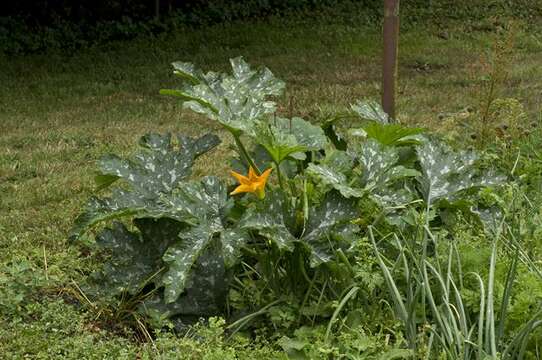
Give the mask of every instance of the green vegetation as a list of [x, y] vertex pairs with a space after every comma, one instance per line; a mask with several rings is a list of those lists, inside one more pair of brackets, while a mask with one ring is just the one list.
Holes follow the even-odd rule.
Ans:
[[[211, 0], [157, 1], [162, 4], [160, 20], [155, 17], [155, 2], [143, 0], [81, 1], [76, 3], [66, 0], [52, 1], [42, 0], [22, 0], [15, 4], [6, 4], [4, 13], [8, 15], [0, 16], [0, 53], [11, 54], [25, 54], [49, 51], [60, 51], [72, 53], [79, 49], [106, 44], [112, 41], [148, 38], [175, 32], [189, 31], [212, 25], [257, 19], [275, 22], [284, 18], [296, 19], [296, 24], [300, 21], [351, 24], [363, 24], [378, 27], [383, 17], [381, 0]], [[414, 28], [430, 24], [438, 27], [445, 23], [458, 23], [476, 30], [489, 31], [495, 25], [510, 18], [519, 19], [528, 24], [539, 22], [542, 15], [542, 4], [537, 0], [409, 0], [401, 4], [402, 28]]]
[[[213, 26], [205, 29], [84, 49], [74, 57], [55, 53], [1, 60], [0, 219], [0, 353], [7, 358], [190, 358], [197, 359], [308, 358], [399, 359], [408, 357], [458, 359], [510, 358], [540, 359], [542, 340], [539, 310], [542, 302], [540, 183], [540, 65], [536, 62], [542, 39], [519, 23], [511, 26], [491, 21], [484, 30], [456, 24], [408, 30], [401, 37], [399, 124], [389, 124], [373, 103], [357, 100], [378, 97], [380, 32], [350, 23], [314, 22], [302, 24], [286, 19]], [[182, 79], [170, 76], [169, 63], [175, 60], [189, 61], [201, 69], [228, 72], [228, 60], [242, 54], [251, 65], [266, 65], [286, 86], [265, 72], [258, 73], [268, 86], [266, 93], [239, 87], [229, 100], [250, 98], [241, 109], [203, 94], [197, 88], [210, 80], [184, 62], [175, 65]], [[251, 238], [238, 246], [211, 274], [228, 275], [229, 281], [216, 282], [225, 289], [204, 285], [203, 290], [213, 292], [211, 307], [164, 311], [177, 301], [190, 302], [205, 260], [207, 247], [196, 236], [228, 244], [230, 230], [249, 232]], [[274, 166], [263, 201], [252, 195], [226, 196], [234, 187], [228, 175], [231, 168], [246, 174], [248, 157], [261, 170]], [[168, 244], [157, 253], [159, 247], [115, 248], [140, 231], [154, 241], [161, 239], [149, 233], [178, 226], [185, 240], [201, 244], [201, 252]], [[97, 160], [109, 153], [119, 154], [99, 161], [100, 207], [89, 207], [71, 232], [79, 241], [70, 244], [68, 236], [87, 199], [96, 192], [94, 181]], [[184, 165], [177, 180], [156, 189], [155, 176], [169, 171], [173, 160]], [[353, 212], [328, 224], [324, 210], [335, 207]], [[159, 135], [144, 136], [137, 150], [137, 142], [145, 133], [168, 133], [188, 135], [169, 148], [170, 138]], [[456, 148], [476, 147], [479, 157], [444, 145], [433, 133], [441, 133]], [[99, 221], [122, 217], [126, 223], [105, 231]], [[273, 201], [291, 209], [269, 218]], [[169, 88], [186, 103], [157, 94], [160, 88]], [[276, 117], [261, 101], [274, 94]], [[220, 198], [218, 210], [196, 196]], [[187, 325], [211, 314], [227, 319], [212, 318], [192, 327]], [[157, 172], [141, 172], [145, 164], [154, 164]], [[245, 64], [237, 59], [236, 70], [246, 74]], [[125, 162], [138, 150], [144, 159]], [[117, 173], [120, 164], [128, 165], [129, 173]], [[117, 188], [118, 174], [129, 181]]]

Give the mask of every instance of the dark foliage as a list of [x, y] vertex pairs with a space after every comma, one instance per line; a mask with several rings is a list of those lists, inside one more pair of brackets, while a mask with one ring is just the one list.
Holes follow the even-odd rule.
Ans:
[[[298, 20], [320, 20], [328, 22], [364, 24], [379, 24], [382, 17], [382, 0], [181, 0], [83, 0], [79, 1], [61, 0], [22, 0], [1, 2], [0, 7], [0, 54], [24, 54], [54, 50], [73, 51], [79, 48], [119, 40], [124, 40], [178, 30], [181, 27], [198, 27], [249, 19], [266, 19], [270, 17], [288, 17]], [[476, 24], [503, 17], [516, 17], [531, 23], [542, 20], [542, 3], [538, 0], [498, 0], [494, 1], [474, 0], [410, 0], [401, 2], [401, 21], [403, 27], [425, 25], [435, 23], [440, 26], [447, 20]]]
[[[341, 0], [251, 0], [247, 1], [207, 0], [89, 0], [74, 1], [70, 0], [24, 0], [15, 2], [4, 2], [0, 7], [0, 16], [23, 17], [31, 24], [48, 25], [53, 24], [60, 19], [69, 21], [93, 23], [103, 21], [120, 20], [124, 17], [129, 17], [135, 21], [147, 19], [163, 14], [180, 11], [182, 13], [206, 18], [211, 21], [232, 20], [232, 18], [262, 16], [287, 11], [303, 9], [314, 9], [326, 6], [336, 6], [349, 1]], [[380, 0], [365, 0], [358, 2], [368, 7], [380, 4]]]

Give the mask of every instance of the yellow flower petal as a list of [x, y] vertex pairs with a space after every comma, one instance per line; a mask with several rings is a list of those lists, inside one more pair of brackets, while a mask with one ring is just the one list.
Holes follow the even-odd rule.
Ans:
[[259, 176], [261, 182], [262, 180], [264, 184], [264, 186], [273, 168], [270, 168], [266, 170]]
[[231, 195], [235, 195], [241, 193], [249, 192], [253, 192], [253, 187], [249, 185], [239, 185], [238, 187], [233, 190], [230, 194]]
[[249, 168], [248, 177], [249, 180], [250, 178], [250, 181], [257, 181], [258, 177], [258, 176], [255, 171], [252, 167], [251, 165]]
[[237, 173], [233, 171], [230, 172], [233, 177], [235, 177], [240, 184], [250, 184], [250, 182], [249, 178], [241, 174]]
[[233, 195], [248, 192], [255, 193], [262, 200], [265, 196], [265, 186], [268, 178], [273, 168], [266, 169], [261, 175], [257, 175], [254, 169], [251, 166], [249, 169], [248, 176], [242, 175], [231, 170], [231, 175], [235, 177], [238, 181], [241, 184], [229, 194]]

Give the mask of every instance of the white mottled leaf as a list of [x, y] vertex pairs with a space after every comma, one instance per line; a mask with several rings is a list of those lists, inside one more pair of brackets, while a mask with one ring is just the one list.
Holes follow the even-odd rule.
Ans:
[[165, 287], [164, 294], [166, 303], [174, 302], [184, 290], [187, 280], [193, 265], [213, 239], [214, 232], [205, 224], [202, 224], [180, 234], [180, 240], [168, 248], [163, 257], [164, 262], [168, 265], [168, 269], [162, 277], [162, 282]]
[[184, 107], [205, 115], [209, 118], [217, 121], [233, 132], [253, 134], [255, 121], [263, 116], [274, 112], [276, 107], [274, 102], [268, 100], [269, 96], [281, 94], [285, 84], [276, 78], [267, 68], [252, 70], [242, 57], [230, 59], [233, 75], [221, 74], [213, 72], [204, 73], [191, 64], [179, 62], [173, 63], [175, 74], [186, 80], [181, 89], [171, 90], [161, 90], [162, 94], [171, 95], [181, 98]]
[[321, 149], [326, 145], [327, 139], [321, 127], [314, 125], [300, 118], [284, 119], [286, 118], [277, 118], [269, 122], [257, 122], [254, 141], [264, 147], [275, 162], [279, 164], [289, 156], [298, 159], [303, 160], [305, 157], [303, 153], [309, 151], [313, 151]]
[[200, 255], [192, 266], [191, 273], [186, 281], [184, 289], [181, 295], [174, 302], [166, 302], [165, 298], [165, 294], [158, 293], [151, 298], [147, 299], [140, 307], [140, 311], [151, 317], [163, 318], [166, 317], [171, 319], [176, 318], [182, 320], [195, 321], [199, 319], [203, 316], [211, 316], [220, 314], [225, 305], [228, 289], [228, 285], [224, 260], [222, 257], [220, 247], [212, 242]]
[[195, 159], [202, 154], [216, 146], [219, 142], [218, 136], [206, 135], [196, 139], [179, 136], [180, 147], [176, 149], [171, 142], [171, 135], [147, 134], [141, 138], [140, 143], [142, 149], [129, 158], [124, 159], [114, 155], [109, 155], [102, 158], [99, 163], [99, 172], [100, 184], [109, 186], [114, 182], [122, 178], [129, 188], [115, 188], [112, 192], [111, 196], [100, 199], [96, 197], [91, 198], [82, 214], [78, 216], [71, 231], [70, 238], [75, 239], [89, 228], [100, 222], [126, 216], [135, 216], [162, 217], [161, 212], [156, 203], [161, 194], [170, 192], [189, 176]]
[[165, 287], [164, 294], [166, 303], [172, 303], [179, 297], [186, 287], [186, 283], [190, 276], [195, 263], [213, 241], [217, 239], [221, 249], [224, 264], [227, 268], [233, 266], [240, 260], [237, 256], [241, 248], [249, 238], [245, 231], [236, 226], [230, 227], [226, 222], [227, 213], [233, 205], [232, 199], [227, 197], [227, 191], [224, 183], [215, 177], [207, 177], [198, 182], [188, 182], [172, 193], [164, 195], [160, 198], [161, 210], [164, 216], [189, 224], [191, 227], [179, 234], [179, 240], [167, 250], [163, 258], [164, 262], [169, 266], [161, 281]]
[[142, 289], [159, 269], [162, 255], [171, 244], [178, 239], [177, 234], [183, 230], [182, 224], [168, 219], [141, 219], [136, 221], [136, 225], [140, 232], [130, 232], [122, 223], [114, 222], [111, 228], [106, 228], [99, 233], [96, 238], [97, 245], [108, 252], [110, 257], [100, 270], [91, 276], [91, 292], [100, 296], [115, 296], [126, 292], [135, 294]]
[[288, 204], [286, 195], [280, 191], [277, 190], [268, 194], [263, 201], [258, 202], [253, 208], [248, 209], [244, 217], [241, 221], [240, 226], [242, 229], [256, 231], [261, 235], [266, 237], [277, 245], [279, 249], [285, 249], [289, 250], [293, 249], [293, 242], [295, 239], [292, 233], [294, 231], [295, 217], [293, 210]]
[[357, 202], [353, 199], [345, 199], [338, 193], [333, 191], [326, 194], [326, 196], [319, 206], [311, 208], [309, 212], [309, 220], [306, 226], [305, 232], [299, 241], [306, 246], [311, 249], [311, 265], [316, 266], [333, 260], [334, 255], [336, 250], [344, 247], [344, 243], [341, 240], [347, 239], [351, 241], [354, 233], [358, 228], [350, 223], [356, 219], [359, 213], [357, 206]]
[[426, 202], [432, 204], [437, 201], [442, 199], [453, 202], [457, 194], [462, 191], [475, 187], [483, 187], [496, 185], [504, 182], [504, 177], [488, 173], [480, 174], [474, 165], [477, 158], [473, 152], [461, 152], [457, 153], [445, 145], [434, 141], [426, 141], [423, 146], [418, 147], [417, 151], [422, 173], [418, 178], [422, 194]]
[[351, 105], [351, 109], [362, 119], [375, 121], [383, 124], [387, 124], [391, 121], [387, 113], [385, 113], [381, 106], [377, 101], [371, 100], [358, 100], [356, 103]]

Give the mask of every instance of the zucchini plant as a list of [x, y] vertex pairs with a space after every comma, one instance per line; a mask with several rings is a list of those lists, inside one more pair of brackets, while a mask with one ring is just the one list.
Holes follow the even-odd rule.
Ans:
[[[388, 226], [400, 228], [407, 221], [400, 215], [410, 207], [432, 208], [433, 222], [439, 221], [440, 208], [469, 210], [468, 196], [457, 196], [476, 188], [496, 185], [503, 179], [489, 172], [481, 173], [475, 166], [475, 156], [470, 153], [457, 153], [433, 138], [424, 136], [424, 130], [390, 123], [388, 116], [373, 102], [360, 102], [352, 106], [354, 130], [339, 136], [337, 127], [327, 122], [321, 126], [299, 117], [283, 118], [276, 113], [276, 106], [271, 97], [281, 94], [285, 84], [265, 68], [254, 70], [241, 58], [231, 59], [232, 73], [203, 72], [191, 63], [173, 62], [174, 72], [181, 80], [180, 88], [160, 91], [179, 99], [184, 107], [219, 123], [233, 137], [238, 155], [232, 159], [232, 178], [211, 176], [195, 179], [191, 177], [191, 169], [200, 156], [211, 151], [221, 140], [215, 135], [207, 134], [197, 138], [167, 134], [147, 134], [139, 141], [140, 149], [126, 159], [108, 154], [99, 161], [96, 182], [100, 191], [109, 190], [108, 196], [93, 196], [75, 222], [70, 237], [75, 240], [93, 228], [97, 245], [108, 255], [100, 270], [90, 276], [88, 286], [95, 294], [111, 298], [131, 296], [141, 298], [138, 311], [152, 318], [164, 318], [186, 322], [204, 316], [229, 314], [228, 292], [248, 277], [257, 277], [265, 283], [262, 306], [287, 298], [302, 307], [325, 300], [334, 301], [354, 287], [350, 273], [355, 256], [352, 245], [366, 234], [368, 224], [379, 218], [388, 219]], [[308, 313], [300, 310], [300, 316], [330, 318], [329, 312]], [[379, 210], [367, 218], [367, 205]]]

